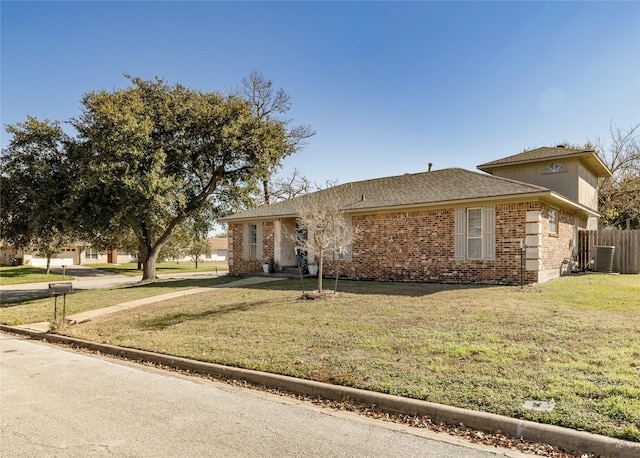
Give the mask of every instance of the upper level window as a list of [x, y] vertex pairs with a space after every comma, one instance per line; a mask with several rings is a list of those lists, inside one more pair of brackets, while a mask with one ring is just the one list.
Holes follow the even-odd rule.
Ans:
[[563, 164], [559, 163], [552, 163], [547, 166], [544, 173], [556, 173], [565, 172], [566, 170], [565, 166]]

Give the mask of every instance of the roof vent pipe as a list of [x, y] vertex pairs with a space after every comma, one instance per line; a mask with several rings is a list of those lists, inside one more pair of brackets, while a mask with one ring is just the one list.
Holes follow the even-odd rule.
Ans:
[[363, 192], [361, 199], [363, 201], [365, 201], [365, 195]]
[[430, 172], [432, 168], [433, 165], [430, 161], [428, 164], [428, 171]]

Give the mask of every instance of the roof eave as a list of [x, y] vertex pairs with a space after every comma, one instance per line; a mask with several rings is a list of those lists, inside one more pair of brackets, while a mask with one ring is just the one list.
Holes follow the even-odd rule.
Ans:
[[585, 158], [586, 160], [595, 171], [598, 177], [608, 177], [612, 176], [611, 172], [597, 154], [593, 151], [579, 151], [577, 152], [569, 153], [559, 156], [544, 158], [516, 160], [505, 163], [496, 164], [491, 162], [479, 165], [476, 168], [482, 171], [493, 175], [493, 171], [500, 168], [522, 165], [534, 163], [545, 162], [570, 158]]
[[[400, 211], [411, 209], [458, 206], [473, 203], [484, 203], [500, 201], [526, 201], [532, 199], [548, 199], [559, 203], [565, 206], [578, 209], [592, 216], [600, 216], [599, 213], [550, 190], [542, 190], [533, 192], [499, 195], [494, 195], [460, 199], [456, 199], [428, 202], [419, 202], [408, 204], [357, 208], [351, 209], [344, 209], [346, 214], [361, 214], [385, 212]], [[243, 217], [236, 218], [232, 216], [227, 218], [223, 218], [218, 221], [228, 223], [244, 223], [256, 221], [264, 221], [284, 219], [293, 219], [298, 216], [293, 213], [271, 215]]]

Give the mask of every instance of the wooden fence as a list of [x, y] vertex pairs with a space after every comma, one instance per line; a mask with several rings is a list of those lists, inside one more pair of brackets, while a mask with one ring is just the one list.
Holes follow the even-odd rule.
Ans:
[[640, 273], [640, 230], [579, 230], [578, 253], [578, 264], [580, 268], [585, 268], [589, 266], [591, 261], [595, 256], [595, 251], [594, 246], [615, 246], [615, 250], [613, 260], [613, 271], [625, 274], [636, 274]]

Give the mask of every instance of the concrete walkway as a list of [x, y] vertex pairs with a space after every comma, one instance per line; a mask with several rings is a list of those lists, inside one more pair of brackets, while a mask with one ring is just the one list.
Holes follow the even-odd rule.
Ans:
[[[74, 291], [112, 288], [136, 284], [141, 281], [142, 276], [129, 276], [108, 272], [82, 265], [83, 266], [70, 266], [66, 268], [66, 274], [68, 278], [62, 278], [56, 281], [61, 282], [71, 281]], [[0, 287], [0, 301], [11, 301], [32, 299], [49, 296], [48, 286], [52, 281], [36, 283], [4, 285]], [[208, 271], [194, 272], [164, 273], [158, 275], [159, 280], [209, 278], [227, 275], [227, 271]], [[62, 273], [60, 268], [53, 269]]]
[[[239, 287], [281, 280], [285, 278], [257, 277], [248, 277], [243, 279], [219, 285], [208, 287], [202, 287], [172, 292], [131, 301], [107, 307], [100, 308], [66, 316], [66, 320], [68, 324], [76, 324], [86, 322], [98, 317], [121, 311], [126, 310], [145, 305], [185, 296], [206, 292], [210, 292], [215, 289]], [[46, 333], [50, 331], [52, 323], [47, 321], [16, 326], [18, 328], [33, 331]]]

